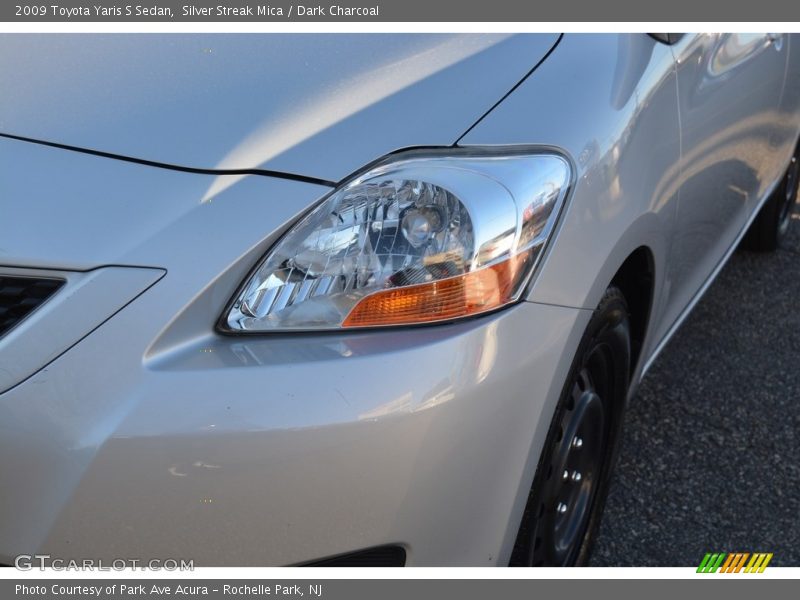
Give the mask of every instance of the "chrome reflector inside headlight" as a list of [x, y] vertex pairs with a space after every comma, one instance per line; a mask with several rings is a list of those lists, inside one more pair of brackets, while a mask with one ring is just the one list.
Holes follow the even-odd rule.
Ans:
[[415, 324], [450, 320], [491, 311], [518, 300], [531, 275], [563, 203], [571, 177], [568, 162], [557, 154], [468, 154], [452, 151], [448, 156], [435, 154], [399, 156], [370, 170], [331, 193], [275, 245], [243, 287], [224, 321], [232, 331], [266, 331], [311, 330]]

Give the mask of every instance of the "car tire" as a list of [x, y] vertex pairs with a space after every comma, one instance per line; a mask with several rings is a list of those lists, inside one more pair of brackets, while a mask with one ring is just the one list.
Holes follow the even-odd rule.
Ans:
[[775, 251], [788, 230], [798, 190], [798, 184], [800, 180], [800, 146], [798, 146], [780, 183], [763, 206], [746, 234], [744, 247], [749, 250], [760, 252], [768, 252]]
[[600, 521], [621, 431], [622, 418], [628, 394], [631, 353], [629, 314], [625, 298], [619, 288], [608, 287], [583, 336], [555, 411], [540, 458], [509, 564], [513, 566], [579, 566], [587, 563]]

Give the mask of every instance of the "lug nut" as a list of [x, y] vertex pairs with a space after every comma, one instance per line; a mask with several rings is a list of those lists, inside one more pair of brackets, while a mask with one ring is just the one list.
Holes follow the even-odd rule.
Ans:
[[568, 470], [564, 470], [562, 478], [565, 481], [569, 479], [569, 472]]
[[571, 478], [573, 482], [580, 482], [582, 478], [581, 473], [577, 471], [573, 471]]
[[577, 436], [573, 438], [572, 443], [572, 447], [578, 449], [582, 447], [583, 443], [582, 439], [581, 438]]
[[567, 507], [568, 508], [566, 504], [560, 501], [556, 508], [557, 512], [561, 514], [563, 514], [567, 511]]

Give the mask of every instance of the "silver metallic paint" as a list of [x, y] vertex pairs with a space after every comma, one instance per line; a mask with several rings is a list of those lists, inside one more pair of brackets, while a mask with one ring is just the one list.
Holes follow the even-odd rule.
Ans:
[[[0, 78], [19, 84], [0, 104], [0, 129], [199, 166], [215, 165], [282, 105], [287, 123], [297, 122], [289, 107], [305, 93], [326, 95], [348, 76], [383, 82], [387, 72], [376, 67], [394, 58], [421, 67], [413, 42], [450, 45], [461, 59], [387, 95], [378, 94], [352, 114], [320, 111], [327, 126], [304, 140], [281, 143], [273, 159], [240, 161], [335, 180], [401, 146], [430, 144], [471, 146], [540, 144], [557, 147], [571, 156], [578, 172], [571, 193], [526, 302], [486, 317], [443, 326], [370, 332], [260, 337], [220, 336], [213, 326], [243, 279], [277, 237], [330, 188], [278, 178], [187, 174], [0, 138], [0, 271], [40, 269], [80, 280], [100, 268], [127, 278], [105, 301], [110, 308], [136, 298], [89, 334], [100, 308], [78, 320], [65, 298], [53, 298], [49, 320], [62, 314], [71, 332], [86, 337], [0, 397], [0, 563], [36, 551], [65, 556], [185, 557], [210, 565], [290, 564], [384, 543], [405, 544], [411, 565], [502, 564], [507, 562], [552, 412], [580, 337], [600, 296], [623, 260], [640, 245], [649, 248], [655, 263], [655, 300], [639, 370], [650, 360], [705, 285], [769, 190], [797, 141], [800, 118], [800, 64], [794, 35], [761, 48], [750, 39], [688, 34], [673, 48], [640, 34], [566, 36], [539, 68], [475, 127], [470, 126], [552, 47], [554, 36], [518, 36], [506, 41], [415, 38], [225, 38], [217, 70], [197, 66], [218, 59], [201, 37], [150, 38], [160, 51], [131, 61], [116, 75], [97, 51], [138, 45], [131, 37], [40, 37], [42, 57], [66, 46], [89, 61], [80, 68], [62, 64], [59, 71], [24, 71], [33, 63], [5, 61]], [[720, 167], [733, 152], [749, 178], [739, 204], [720, 197]], [[278, 81], [298, 87], [279, 91], [280, 104], [257, 104]], [[45, 90], [63, 91], [64, 106], [85, 110], [61, 111], [55, 98], [36, 98]], [[253, 67], [266, 64], [277, 73], [272, 80], [251, 78]], [[233, 51], [244, 46], [284, 50], [280, 56]], [[339, 67], [327, 73], [303, 62], [311, 57]], [[0, 358], [12, 362], [11, 343], [0, 339]], [[135, 274], [161, 274], [168, 273], [150, 287]], [[317, 58], [325, 44], [341, 49], [338, 56]], [[246, 80], [253, 79], [254, 97], [239, 94]], [[0, 45], [7, 49], [21, 38], [3, 36]], [[241, 115], [214, 110], [242, 106]], [[26, 351], [15, 372], [32, 360]], [[158, 56], [184, 58], [158, 64]], [[86, 85], [69, 88], [76, 76]]]
[[48, 364], [121, 309], [137, 296], [159, 280], [166, 273], [160, 269], [146, 269], [131, 267], [106, 267], [84, 272], [0, 267], [3, 275], [25, 277], [49, 277], [64, 281], [62, 289], [0, 339], [0, 395]]
[[[449, 145], [529, 71], [557, 41], [557, 33], [534, 36], [498, 34], [488, 35], [285, 34], [271, 35], [27, 35], [7, 34], [0, 36], [0, 80], [4, 83], [0, 103], [0, 132], [59, 142], [76, 146], [186, 166], [224, 169], [260, 167], [337, 181], [384, 154], [408, 146]], [[206, 191], [209, 198], [217, 194], [226, 182], [222, 179]]]

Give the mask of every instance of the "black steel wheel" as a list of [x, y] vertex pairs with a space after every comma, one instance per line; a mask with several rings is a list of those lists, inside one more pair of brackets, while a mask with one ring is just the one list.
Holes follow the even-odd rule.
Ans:
[[511, 566], [572, 566], [586, 563], [603, 508], [627, 395], [630, 365], [630, 328], [625, 298], [617, 288], [611, 287], [606, 292], [584, 334], [554, 415], [541, 456], [510, 562]]
[[777, 250], [781, 240], [787, 233], [798, 193], [798, 184], [800, 184], [800, 146], [798, 146], [779, 185], [764, 205], [750, 227], [744, 241], [745, 248], [750, 250], [766, 252]]

